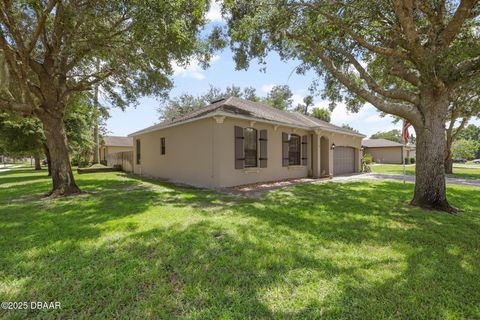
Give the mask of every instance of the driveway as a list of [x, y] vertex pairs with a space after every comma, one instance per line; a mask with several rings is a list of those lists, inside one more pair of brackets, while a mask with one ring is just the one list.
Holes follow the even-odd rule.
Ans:
[[[345, 181], [365, 179], [382, 180], [396, 180], [403, 181], [404, 179], [408, 182], [415, 182], [415, 177], [406, 175], [407, 176], [393, 174], [373, 173], [369, 173], [365, 174], [357, 174], [345, 176], [334, 177], [331, 181]], [[480, 187], [480, 180], [453, 178], [447, 177], [446, 180], [447, 184], [456, 184], [470, 186], [475, 186]]]

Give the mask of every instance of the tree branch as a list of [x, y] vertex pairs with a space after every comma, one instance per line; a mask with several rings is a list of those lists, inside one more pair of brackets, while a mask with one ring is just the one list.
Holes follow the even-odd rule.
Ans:
[[89, 81], [85, 80], [80, 81], [72, 85], [67, 85], [69, 91], [83, 91], [91, 89], [93, 85], [94, 85], [104, 80], [113, 74], [114, 70], [105, 70], [98, 72], [84, 77], [87, 78], [93, 78], [95, 79]]
[[452, 135], [452, 141], [457, 137], [459, 133], [463, 130], [467, 123], [469, 119], [469, 117], [464, 117], [461, 122], [459, 126], [455, 129], [453, 134]]
[[462, 0], [452, 19], [441, 33], [440, 36], [441, 43], [443, 47], [447, 47], [453, 40], [460, 30], [464, 23], [466, 19], [470, 16], [472, 8], [473, 8], [479, 0]]
[[425, 50], [422, 46], [420, 42], [420, 38], [415, 26], [413, 15], [413, 0], [394, 0], [393, 2], [394, 10], [406, 37], [408, 45], [411, 51], [415, 56], [416, 60], [422, 59], [425, 55]]
[[0, 98], [0, 108], [1, 110], [18, 112], [25, 114], [30, 115], [33, 113], [34, 109], [31, 105], [24, 103], [20, 103], [12, 101], [6, 100]]
[[464, 84], [469, 82], [474, 78], [480, 75], [480, 55], [474, 58], [463, 62], [457, 65], [457, 67], [450, 73], [449, 78], [449, 84], [453, 87], [457, 87]]
[[6, 7], [2, 6], [0, 6], [0, 21], [2, 21], [7, 28], [8, 31], [11, 35], [14, 41], [19, 50], [22, 54], [22, 58], [24, 58], [25, 52], [25, 44], [20, 31], [15, 27], [17, 26], [16, 22], [11, 20], [11, 15], [7, 14], [5, 10]]
[[27, 54], [30, 54], [31, 52], [34, 48], [40, 35], [44, 32], [44, 28], [45, 22], [48, 16], [51, 12], [55, 6], [57, 4], [58, 0], [50, 0], [47, 6], [47, 7], [43, 13], [39, 18], [38, 22], [34, 30], [32, 37], [29, 42], [28, 46], [26, 50]]
[[364, 38], [354, 31], [342, 21], [342, 20], [335, 16], [329, 15], [330, 14], [320, 12], [321, 16], [322, 15], [346, 32], [351, 36], [351, 38], [361, 46], [378, 54], [395, 57], [405, 60], [409, 59], [408, 55], [404, 52], [396, 50], [391, 48], [375, 45], [370, 43]]
[[417, 105], [419, 102], [419, 98], [417, 94], [413, 92], [407, 90], [399, 89], [395, 89], [387, 90], [380, 86], [363, 67], [351, 53], [343, 49], [337, 48], [328, 47], [327, 49], [337, 52], [346, 57], [359, 73], [361, 78], [365, 81], [370, 89], [387, 98], [404, 101]]
[[328, 71], [347, 88], [382, 111], [387, 113], [396, 115], [409, 120], [414, 125], [419, 127], [422, 126], [422, 116], [419, 110], [415, 106], [411, 105], [396, 103], [389, 103], [361, 87], [346, 75], [335, 67], [332, 60], [325, 53], [319, 53], [320, 58]]
[[417, 72], [413, 69], [408, 68], [408, 67], [402, 60], [392, 57], [390, 57], [390, 62], [392, 63], [393, 67], [388, 71], [390, 74], [400, 78], [410, 83], [415, 86], [419, 86], [420, 82], [420, 78], [418, 72]]

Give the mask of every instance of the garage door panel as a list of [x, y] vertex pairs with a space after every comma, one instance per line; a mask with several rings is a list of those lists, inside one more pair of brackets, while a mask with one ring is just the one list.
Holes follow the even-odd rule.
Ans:
[[355, 149], [350, 147], [339, 147], [334, 148], [334, 160], [333, 167], [334, 175], [346, 174], [355, 172]]

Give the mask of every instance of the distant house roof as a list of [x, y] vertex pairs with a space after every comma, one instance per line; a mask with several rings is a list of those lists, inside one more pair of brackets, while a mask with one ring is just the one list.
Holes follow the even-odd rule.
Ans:
[[229, 98], [218, 100], [207, 106], [196, 110], [171, 120], [163, 122], [133, 133], [128, 136], [133, 136], [162, 129], [211, 116], [220, 115], [238, 118], [244, 118], [269, 122], [277, 124], [308, 129], [316, 129], [332, 131], [363, 137], [365, 136], [354, 131], [331, 124], [322, 120], [295, 112], [288, 112], [277, 109], [259, 102], [255, 102], [235, 97], [229, 97]]
[[362, 146], [369, 148], [380, 147], [401, 147], [404, 146], [400, 143], [392, 141], [385, 139], [364, 139], [362, 142]]
[[133, 147], [133, 140], [131, 137], [115, 136], [107, 136], [103, 137], [103, 144], [108, 147], [108, 146], [115, 147]]

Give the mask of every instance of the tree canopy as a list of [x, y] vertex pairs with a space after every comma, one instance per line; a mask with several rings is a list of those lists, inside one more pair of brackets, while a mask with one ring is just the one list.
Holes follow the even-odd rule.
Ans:
[[329, 122], [331, 121], [331, 114], [328, 110], [320, 108], [313, 108], [310, 113], [310, 115], [314, 117], [324, 121]]
[[479, 146], [480, 142], [471, 140], [459, 139], [453, 143], [453, 149], [452, 147], [453, 157], [456, 158], [461, 158], [469, 160], [474, 159], [479, 148]]
[[[42, 102], [46, 99], [41, 93], [47, 91], [46, 85], [49, 84], [56, 93], [65, 100], [73, 93], [92, 89], [93, 84], [100, 83], [105, 96], [116, 106], [124, 106], [143, 95], [162, 95], [171, 85], [169, 76], [172, 72], [171, 62], [175, 61], [179, 64], [186, 64], [193, 54], [207, 62], [210, 54], [205, 44], [198, 41], [199, 26], [205, 24], [205, 14], [209, 7], [209, 2], [201, 0], [187, 1], [104, 1], [88, 2], [51, 0], [47, 3], [36, 1], [7, 1], [0, 4], [0, 44], [2, 60], [5, 61], [3, 75], [4, 90], [0, 103], [3, 108], [30, 113], [39, 113], [45, 107]], [[53, 80], [54, 72], [60, 76]]]
[[[257, 95], [256, 89], [252, 87], [242, 88], [238, 86], [232, 85], [223, 90], [212, 85], [205, 94], [193, 95], [189, 93], [184, 93], [172, 98], [172, 97], [163, 100], [158, 110], [160, 114], [160, 120], [169, 120], [210, 104], [211, 102], [222, 98], [226, 98], [232, 96], [263, 103], [284, 111], [293, 111], [293, 93], [288, 85], [279, 85], [273, 86], [266, 96], [261, 96]], [[307, 95], [304, 100], [305, 105], [297, 106], [296, 111], [306, 114], [310, 114], [307, 109], [313, 104], [313, 97]]]
[[370, 136], [372, 137], [369, 138], [374, 139], [384, 139], [400, 143], [403, 143], [402, 135], [400, 130], [395, 129], [385, 132], [378, 132]]
[[38, 120], [31, 118], [26, 118], [6, 112], [2, 112], [0, 115], [0, 145], [4, 156], [5, 155], [17, 157], [24, 156], [31, 156], [42, 153], [42, 148], [43, 134], [41, 126]]
[[212, 31], [207, 42], [200, 39], [200, 32], [205, 23], [210, 2], [205, 0], [145, 1], [118, 0], [80, 1], [69, 0], [23, 1], [4, 1], [0, 3], [0, 63], [0, 109], [12, 111], [36, 117], [42, 122], [47, 145], [51, 153], [53, 190], [51, 195], [62, 195], [81, 192], [75, 183], [70, 164], [64, 122], [65, 108], [72, 97], [81, 92], [90, 91], [94, 86], [99, 85], [105, 98], [115, 106], [124, 107], [135, 102], [140, 96], [147, 95], [163, 96], [171, 86], [172, 62], [183, 65], [195, 57], [205, 67], [213, 49], [221, 44], [217, 28]]
[[276, 108], [285, 111], [291, 110], [293, 105], [293, 93], [288, 85], [275, 85], [263, 100], [263, 102]]
[[294, 59], [301, 61], [296, 71], [300, 74], [312, 69], [319, 75], [319, 81], [312, 86], [322, 90], [323, 97], [335, 102], [344, 101], [348, 109], [356, 111], [367, 101], [381, 111], [407, 119], [415, 127], [417, 143], [417, 170], [413, 205], [449, 211], [455, 211], [447, 202], [444, 168], [445, 142], [445, 124], [450, 103], [458, 90], [475, 82], [480, 76], [480, 3], [476, 0], [425, 1], [415, 0], [382, 0], [368, 6], [363, 0], [341, 1], [282, 1], [224, 0], [223, 5], [230, 41], [238, 69], [248, 68], [252, 59], [259, 59], [262, 64], [270, 51], [276, 51], [284, 61]]
[[260, 97], [257, 96], [255, 87], [247, 87], [242, 90], [239, 86], [231, 85], [226, 88], [225, 90], [212, 86], [205, 93], [196, 96], [188, 93], [184, 93], [172, 98], [172, 97], [163, 100], [158, 110], [160, 114], [160, 120], [171, 120], [192, 111], [206, 106], [212, 103], [213, 101], [231, 96], [242, 98], [253, 101], [259, 101]]

